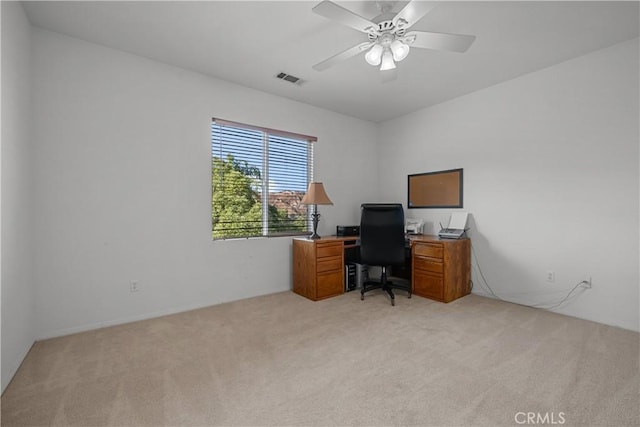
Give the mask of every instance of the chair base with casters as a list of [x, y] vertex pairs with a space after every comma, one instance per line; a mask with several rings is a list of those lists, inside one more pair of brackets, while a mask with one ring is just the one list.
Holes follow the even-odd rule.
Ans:
[[387, 267], [382, 267], [382, 272], [380, 282], [370, 281], [363, 283], [363, 287], [361, 291], [361, 300], [364, 300], [364, 294], [369, 291], [377, 289], [381, 289], [389, 294], [391, 301], [391, 305], [395, 307], [395, 296], [392, 289], [397, 289], [402, 290], [408, 292], [408, 298], [411, 298], [411, 284], [405, 285], [397, 284], [387, 279]]

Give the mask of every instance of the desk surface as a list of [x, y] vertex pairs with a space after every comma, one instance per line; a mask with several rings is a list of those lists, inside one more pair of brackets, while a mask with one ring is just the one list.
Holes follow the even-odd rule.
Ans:
[[[467, 237], [459, 239], [441, 239], [440, 237], [433, 235], [424, 235], [408, 234], [405, 238], [411, 242], [415, 242], [422, 241], [420, 242], [441, 241], [450, 241], [463, 240], [467, 239]], [[352, 241], [355, 243], [359, 238], [359, 236], [326, 236], [319, 239], [312, 240], [306, 237], [295, 237], [295, 239], [304, 240], [314, 241], [318, 242], [331, 241], [343, 241], [347, 245]]]

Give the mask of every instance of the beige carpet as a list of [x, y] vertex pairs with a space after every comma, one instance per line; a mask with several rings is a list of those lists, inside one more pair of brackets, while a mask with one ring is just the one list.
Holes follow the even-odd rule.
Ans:
[[356, 292], [316, 303], [287, 292], [225, 304], [181, 314], [37, 342], [2, 398], [2, 426], [33, 425], [123, 426], [296, 425], [527, 425], [527, 417], [539, 424], [632, 426], [639, 424], [639, 335], [633, 332], [472, 295], [445, 305], [415, 296], [411, 299], [398, 295], [395, 308], [382, 293], [374, 293], [361, 302]]

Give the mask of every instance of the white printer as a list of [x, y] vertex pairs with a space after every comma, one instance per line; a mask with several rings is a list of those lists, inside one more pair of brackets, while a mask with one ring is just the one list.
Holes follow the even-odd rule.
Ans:
[[405, 227], [405, 233], [410, 234], [422, 234], [423, 225], [423, 221], [422, 219], [418, 219], [406, 218]]

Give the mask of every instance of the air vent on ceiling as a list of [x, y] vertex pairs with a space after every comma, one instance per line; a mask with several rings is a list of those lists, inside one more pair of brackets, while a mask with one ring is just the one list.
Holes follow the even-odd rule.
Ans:
[[295, 76], [281, 72], [275, 76], [279, 79], [295, 84], [300, 85], [303, 83], [303, 80]]

